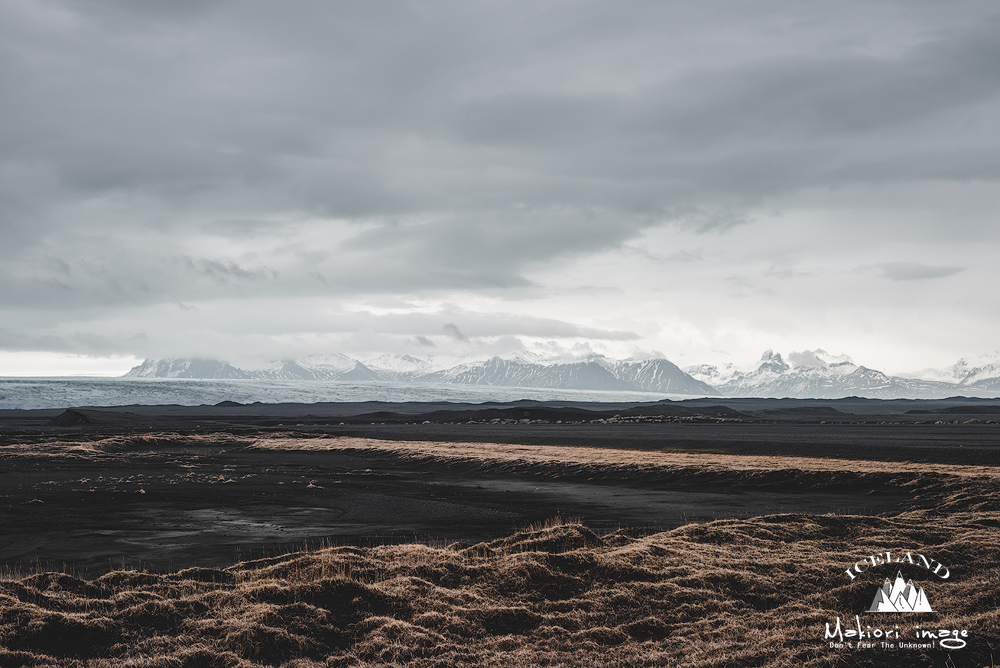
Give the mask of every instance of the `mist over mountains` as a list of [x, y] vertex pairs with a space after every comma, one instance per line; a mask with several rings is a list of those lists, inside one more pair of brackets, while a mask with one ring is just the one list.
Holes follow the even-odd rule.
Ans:
[[992, 396], [1000, 392], [1000, 356], [995, 354], [960, 360], [947, 369], [928, 369], [912, 374], [894, 376], [857, 364], [845, 356], [833, 356], [822, 350], [791, 353], [787, 362], [781, 355], [768, 349], [751, 369], [739, 369], [732, 365], [695, 365], [682, 369], [665, 358], [616, 360], [593, 354], [576, 361], [548, 360], [527, 352], [511, 358], [495, 357], [451, 363], [432, 358], [387, 354], [361, 360], [338, 354], [275, 361], [263, 365], [239, 367], [222, 360], [188, 358], [174, 359], [148, 359], [125, 374], [124, 378], [175, 378], [418, 383], [604, 391], [638, 391], [696, 396], [776, 397], [832, 399], [853, 396], [887, 399], [901, 398], [928, 399], [956, 396]]

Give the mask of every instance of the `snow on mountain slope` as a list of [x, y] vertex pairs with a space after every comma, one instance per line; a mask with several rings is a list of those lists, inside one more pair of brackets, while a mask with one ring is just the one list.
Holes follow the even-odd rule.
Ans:
[[229, 364], [218, 360], [200, 359], [154, 359], [145, 361], [140, 365], [133, 368], [122, 377], [127, 378], [180, 378], [203, 379], [245, 379], [251, 377], [248, 373]]
[[1000, 351], [986, 354], [982, 354], [972, 358], [961, 358], [954, 364], [945, 368], [929, 368], [901, 375], [905, 378], [955, 383], [965, 387], [984, 389], [1000, 389]]
[[451, 383], [541, 388], [604, 390], [635, 390], [636, 388], [616, 377], [596, 361], [589, 361], [565, 364], [542, 365], [494, 357], [484, 362], [463, 364], [448, 370], [427, 375], [425, 379]]
[[322, 370], [324, 372], [333, 372], [337, 371], [344, 372], [349, 371], [355, 367], [358, 361], [350, 357], [340, 354], [327, 354], [323, 355], [310, 355], [303, 358], [299, 358], [295, 360], [302, 368]]
[[384, 354], [376, 357], [362, 360], [369, 369], [395, 376], [422, 374], [433, 370], [432, 364], [427, 360], [404, 354]]
[[263, 370], [255, 372], [254, 378], [264, 380], [348, 380], [363, 381], [382, 380], [383, 376], [377, 372], [370, 369], [362, 363], [344, 356], [312, 356], [307, 358], [280, 361]]
[[147, 360], [124, 375], [123, 378], [178, 378], [223, 379], [284, 380], [383, 380], [382, 376], [359, 362], [343, 356], [315, 356], [301, 359], [275, 361], [263, 367], [250, 370], [240, 369], [224, 361], [199, 359], [169, 359]]
[[718, 391], [709, 384], [694, 378], [666, 359], [648, 359], [639, 361], [624, 361], [615, 363], [610, 366], [609, 371], [618, 378], [642, 390], [668, 393], [717, 395]]
[[882, 372], [857, 365], [845, 356], [832, 356], [821, 350], [790, 354], [789, 358], [800, 363], [794, 367], [778, 353], [769, 350], [764, 352], [759, 362], [750, 371], [739, 371], [730, 367], [720, 372], [716, 367], [705, 365], [688, 369], [697, 379], [710, 382], [725, 396], [812, 398], [840, 398], [850, 396], [860, 396], [874, 398], [940, 398], [959, 394], [956, 384], [888, 376]]
[[1000, 353], [996, 352], [988, 355], [982, 355], [969, 362], [962, 358], [955, 366], [962, 365], [966, 372], [963, 378], [959, 381], [961, 385], [982, 389], [1000, 389]]
[[426, 377], [441, 381], [466, 384], [569, 389], [612, 390], [633, 390], [683, 394], [712, 395], [717, 393], [712, 387], [691, 377], [669, 361], [662, 359], [652, 359], [637, 361], [614, 361], [600, 355], [590, 355], [576, 362], [559, 362], [547, 364], [525, 361], [523, 355], [508, 359], [494, 357], [484, 362], [467, 363]]
[[710, 386], [718, 387], [730, 381], [735, 374], [740, 373], [733, 363], [725, 363], [722, 367], [709, 364], [702, 364], [685, 367], [682, 370], [693, 378]]
[[[423, 358], [407, 355], [382, 355], [361, 361], [342, 355], [317, 355], [291, 360], [281, 360], [253, 369], [242, 369], [223, 361], [199, 359], [147, 360], [124, 376], [128, 378], [177, 378], [283, 380], [414, 382], [487, 386], [612, 391], [641, 391], [702, 396], [819, 398], [829, 399], [853, 396], [876, 398], [942, 398], [955, 395], [984, 396], [1000, 391], [1000, 355], [981, 356], [972, 362], [962, 359], [947, 371], [953, 382], [925, 378], [894, 376], [857, 364], [845, 355], [834, 356], [820, 349], [789, 353], [788, 359], [768, 349], [754, 366], [744, 371], [733, 366], [695, 365], [683, 370], [663, 358], [612, 360], [600, 355], [591, 355], [572, 361], [561, 361], [524, 351], [482, 360], [440, 357]], [[945, 376], [944, 370], [936, 370], [934, 378]]]

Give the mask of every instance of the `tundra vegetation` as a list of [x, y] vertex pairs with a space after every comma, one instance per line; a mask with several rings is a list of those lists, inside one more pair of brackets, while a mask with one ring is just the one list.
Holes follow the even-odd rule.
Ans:
[[[629, 528], [598, 533], [577, 522], [557, 518], [498, 539], [472, 544], [323, 545], [214, 568], [196, 567], [170, 571], [119, 569], [96, 576], [8, 567], [0, 576], [0, 666], [56, 666], [74, 668], [229, 668], [403, 665], [416, 666], [843, 666], [992, 666], [1000, 653], [1000, 478], [992, 467], [943, 467], [930, 464], [855, 462], [852, 485], [891, 482], [912, 492], [912, 503], [898, 512], [883, 515], [783, 514], [684, 525], [666, 532]], [[280, 451], [295, 448], [393, 451], [425, 462], [542, 467], [624, 467], [634, 475], [704, 470], [735, 477], [840, 481], [846, 485], [845, 463], [803, 458], [744, 458], [719, 455], [532, 448], [483, 444], [377, 443], [354, 440], [264, 438], [243, 445]], [[867, 628], [899, 628], [901, 639], [910, 639], [912, 627], [968, 631], [964, 649], [832, 647], [823, 630], [839, 618], [846, 628], [856, 617]], [[936, 612], [920, 614], [867, 613], [877, 588], [898, 570], [921, 584]], [[885, 551], [927, 554], [949, 568], [949, 578], [932, 577], [920, 563], [876, 564], [851, 578], [844, 570]], [[108, 445], [68, 445], [87, 457]]]

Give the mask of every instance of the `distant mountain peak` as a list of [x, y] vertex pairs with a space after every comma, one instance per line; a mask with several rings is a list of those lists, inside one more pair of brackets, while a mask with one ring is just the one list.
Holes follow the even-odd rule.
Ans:
[[783, 359], [780, 353], [776, 353], [769, 349], [763, 353], [757, 366], [754, 373], [763, 373], [768, 372], [777, 374], [781, 374], [787, 371], [791, 368]]
[[701, 364], [681, 369], [664, 357], [635, 357], [618, 361], [594, 352], [575, 359], [554, 358], [527, 351], [476, 359], [388, 354], [358, 360], [341, 354], [312, 355], [240, 368], [228, 362], [200, 358], [148, 359], [128, 372], [125, 378], [174, 378], [429, 383], [538, 388], [614, 391], [639, 391], [695, 396], [778, 397], [833, 399], [851, 396], [874, 398], [940, 398], [959, 395], [978, 396], [1000, 391], [1000, 355], [978, 356], [978, 366], [954, 364], [964, 375], [949, 381], [896, 376], [852, 362], [846, 355], [834, 356], [818, 349], [789, 353], [788, 359], [771, 349], [764, 352], [755, 366], [745, 371], [728, 362], [721, 365]]
[[200, 358], [182, 358], [180, 359], [148, 359], [125, 374], [124, 378], [166, 378], [189, 379], [244, 379], [250, 377], [248, 373], [231, 365], [227, 362], [217, 360]]

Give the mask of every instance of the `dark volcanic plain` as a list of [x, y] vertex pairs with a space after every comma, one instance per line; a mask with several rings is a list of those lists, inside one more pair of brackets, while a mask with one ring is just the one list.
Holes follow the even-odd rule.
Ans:
[[[705, 400], [640, 404], [517, 403], [507, 404], [354, 404], [89, 407], [50, 411], [0, 411], [0, 665], [152, 666], [501, 665], [689, 665], [693, 666], [992, 665], [1000, 652], [1000, 500], [1000, 400], [881, 401], [852, 400]], [[853, 624], [857, 614], [862, 625], [961, 629], [970, 632], [962, 649], [831, 648], [825, 623]], [[935, 614], [867, 614], [876, 587], [899, 570], [926, 590]], [[950, 568], [948, 581], [908, 563], [875, 568], [851, 581], [843, 572], [858, 560], [885, 550], [926, 554]]]

